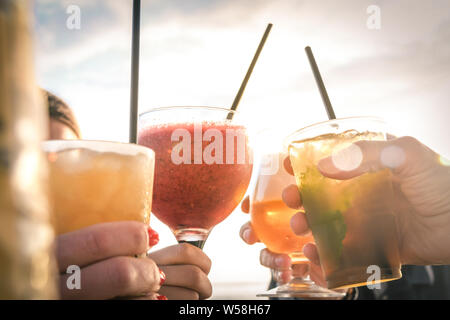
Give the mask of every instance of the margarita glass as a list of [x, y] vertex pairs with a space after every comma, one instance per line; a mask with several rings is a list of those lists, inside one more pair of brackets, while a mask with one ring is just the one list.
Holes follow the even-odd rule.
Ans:
[[138, 143], [153, 149], [156, 155], [155, 170], [155, 183], [153, 197], [153, 214], [170, 228], [179, 242], [187, 242], [202, 248], [212, 228], [226, 218], [236, 207], [242, 199], [247, 189], [252, 171], [252, 152], [249, 144], [247, 129], [239, 120], [235, 112], [228, 109], [209, 107], [166, 107], [151, 110], [140, 115], [139, 122]]

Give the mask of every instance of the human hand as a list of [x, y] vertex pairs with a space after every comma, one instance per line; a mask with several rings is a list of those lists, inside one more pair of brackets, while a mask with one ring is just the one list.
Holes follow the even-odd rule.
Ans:
[[[350, 179], [365, 173], [390, 168], [393, 174], [394, 200], [392, 206], [397, 217], [400, 255], [402, 263], [423, 265], [432, 264], [450, 264], [450, 167], [444, 164], [441, 157], [433, 151], [412, 137], [403, 137], [387, 141], [358, 141], [354, 145], [358, 146], [362, 154], [362, 161], [359, 167], [350, 171], [344, 171], [335, 167], [330, 156], [321, 160], [318, 165], [319, 171], [326, 177], [341, 180]], [[297, 187], [290, 186], [284, 190], [284, 202], [293, 209], [301, 206], [301, 201]], [[303, 213], [298, 213], [291, 219], [291, 227], [295, 233], [302, 234], [308, 230], [306, 219]], [[318, 257], [315, 246], [310, 245], [304, 248], [305, 255], [311, 260]], [[285, 168], [292, 173], [290, 166], [290, 161], [285, 161]]]
[[212, 287], [208, 277], [211, 266], [211, 261], [205, 253], [200, 249], [192, 245], [186, 243], [182, 243], [164, 248], [149, 254], [149, 258], [153, 260], [165, 274], [167, 277], [159, 291], [159, 293], [165, 296], [170, 300], [192, 300], [205, 299], [211, 296], [212, 292]]
[[[142, 258], [133, 257], [147, 252], [150, 243], [154, 245], [154, 238], [149, 237], [149, 229], [154, 236], [155, 232], [143, 223], [132, 221], [124, 221], [98, 224], [65, 234], [59, 235], [57, 239], [57, 252], [56, 256], [60, 274], [60, 293], [62, 299], [110, 299], [115, 298], [144, 296], [149, 299], [162, 299], [158, 293], [163, 276], [155, 261], [146, 257]], [[69, 290], [67, 284], [67, 280], [70, 275], [65, 273], [69, 265], [77, 265], [81, 270], [81, 288]]]

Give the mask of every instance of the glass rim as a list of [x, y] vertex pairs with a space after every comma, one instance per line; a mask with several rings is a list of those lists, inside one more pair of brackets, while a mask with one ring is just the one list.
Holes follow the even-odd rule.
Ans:
[[164, 111], [168, 110], [189, 109], [200, 109], [216, 111], [221, 111], [235, 114], [239, 113], [235, 110], [232, 110], [228, 108], [221, 107], [207, 106], [197, 106], [191, 105], [193, 106], [171, 106], [157, 107], [146, 111], [139, 114], [139, 118], [143, 117], [154, 112]]
[[111, 152], [126, 155], [135, 155], [144, 153], [151, 158], [155, 160], [155, 153], [153, 149], [140, 145], [132, 143], [127, 143], [114, 141], [98, 140], [76, 139], [69, 140], [57, 139], [52, 140], [46, 140], [41, 142], [41, 147], [43, 151], [48, 153], [55, 152], [60, 152], [69, 149], [88, 149], [93, 151], [102, 152]]
[[386, 122], [383, 118], [374, 116], [354, 116], [350, 117], [340, 118], [318, 122], [299, 129], [289, 134], [284, 140], [284, 144], [288, 146], [292, 141], [294, 137], [295, 136], [301, 133], [303, 133], [315, 128], [318, 127], [330, 124], [346, 122], [346, 121], [359, 120], [370, 120], [372, 121], [381, 123], [386, 124]]

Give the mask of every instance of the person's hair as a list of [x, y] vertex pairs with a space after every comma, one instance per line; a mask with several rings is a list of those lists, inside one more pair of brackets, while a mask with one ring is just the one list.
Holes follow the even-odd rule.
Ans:
[[76, 119], [73, 112], [69, 106], [62, 100], [53, 94], [46, 90], [42, 90], [45, 98], [45, 101], [48, 105], [49, 114], [49, 118], [60, 122], [67, 126], [75, 133], [78, 138], [81, 138], [81, 133]]

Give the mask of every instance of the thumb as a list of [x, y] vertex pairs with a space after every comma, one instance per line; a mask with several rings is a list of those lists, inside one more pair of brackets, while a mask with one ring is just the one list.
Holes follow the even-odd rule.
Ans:
[[387, 168], [392, 170], [394, 174], [403, 175], [411, 175], [418, 171], [421, 163], [428, 149], [418, 141], [411, 137], [401, 137], [401, 138], [385, 141], [358, 141], [348, 147], [337, 152], [330, 156], [319, 161], [317, 166], [320, 172], [325, 176], [334, 179], [341, 180], [350, 179], [368, 172], [375, 172]]

